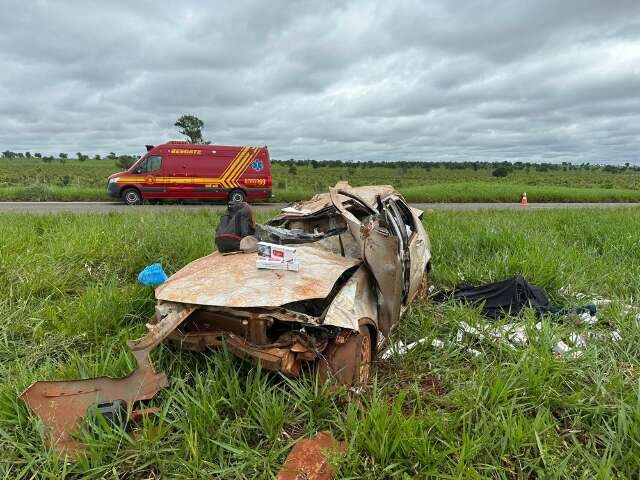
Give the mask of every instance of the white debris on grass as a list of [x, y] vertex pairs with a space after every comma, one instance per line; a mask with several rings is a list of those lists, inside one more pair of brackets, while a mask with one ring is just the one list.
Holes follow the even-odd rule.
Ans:
[[597, 319], [596, 315], [591, 315], [590, 312], [584, 312], [578, 316], [579, 322], [580, 323], [588, 325], [593, 325], [597, 323]]
[[[511, 323], [500, 326], [495, 326], [489, 323], [482, 326], [472, 326], [461, 320], [455, 339], [456, 344], [464, 344], [466, 337], [471, 336], [473, 340], [480, 341], [490, 340], [512, 349], [526, 345], [529, 341], [525, 325], [517, 323]], [[583, 355], [583, 350], [587, 345], [587, 339], [594, 337], [602, 337], [602, 334], [571, 332], [567, 338], [559, 340], [552, 348], [554, 353], [565, 358], [574, 359]], [[596, 316], [586, 312], [578, 316], [580, 325], [593, 326], [598, 322]], [[615, 330], [607, 336], [616, 343], [622, 339], [619, 331]], [[533, 328], [540, 333], [544, 324], [540, 320]], [[466, 351], [477, 357], [479, 352], [470, 348]]]
[[[528, 344], [528, 337], [525, 325], [517, 323], [510, 323], [497, 327], [489, 323], [478, 327], [470, 325], [464, 321], [460, 321], [458, 330], [455, 337], [455, 344], [462, 345], [467, 337], [480, 341], [489, 340], [507, 347], [511, 349]], [[552, 348], [554, 353], [565, 358], [575, 359], [583, 355], [582, 349], [586, 347], [588, 338], [602, 338], [603, 334], [593, 333], [583, 334], [572, 332], [565, 341], [561, 339]], [[395, 355], [402, 355], [419, 345], [429, 341], [426, 337], [407, 344], [401, 341], [390, 346], [382, 355], [381, 359], [388, 359]], [[588, 312], [584, 312], [578, 315], [578, 325], [592, 326], [598, 324], [597, 315], [592, 315]], [[612, 303], [609, 299], [597, 297], [592, 300], [593, 305], [601, 307], [606, 306]], [[612, 330], [607, 337], [614, 342], [622, 341], [622, 336], [618, 330]], [[434, 339], [431, 343], [432, 347], [438, 349], [445, 347], [445, 342], [439, 339]], [[482, 351], [469, 347], [465, 351], [475, 357], [482, 355]], [[627, 314], [632, 311], [638, 311], [637, 307], [630, 305], [623, 305], [623, 313]], [[538, 321], [533, 328], [540, 333], [543, 326], [542, 321]], [[588, 298], [586, 294], [576, 294], [576, 299], [583, 299]], [[640, 323], [640, 312], [635, 317]]]
[[574, 332], [569, 335], [569, 341], [576, 347], [585, 347], [586, 345], [586, 337], [577, 333]]
[[564, 341], [560, 340], [553, 348], [553, 352], [559, 355], [564, 355], [570, 352], [571, 348]]
[[[402, 355], [411, 350], [417, 346], [424, 343], [428, 341], [426, 337], [405, 345], [404, 341], [399, 341], [392, 345], [382, 354], [381, 358], [385, 360], [397, 355], [397, 356]], [[443, 348], [445, 344], [442, 340], [436, 339], [432, 339], [431, 346], [436, 349]]]

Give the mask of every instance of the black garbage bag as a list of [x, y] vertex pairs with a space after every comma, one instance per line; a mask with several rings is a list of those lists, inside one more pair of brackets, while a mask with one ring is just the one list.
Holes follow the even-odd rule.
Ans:
[[511, 278], [497, 282], [478, 286], [472, 286], [464, 284], [458, 286], [452, 291], [443, 293], [438, 296], [442, 301], [451, 298], [474, 305], [482, 305], [482, 315], [489, 318], [494, 319], [504, 315], [518, 315], [523, 308], [533, 308], [538, 315], [546, 313], [558, 314], [579, 313], [588, 312], [594, 316], [596, 312], [595, 304], [570, 309], [550, 305], [549, 300], [544, 290], [530, 283], [523, 276], [516, 276]]

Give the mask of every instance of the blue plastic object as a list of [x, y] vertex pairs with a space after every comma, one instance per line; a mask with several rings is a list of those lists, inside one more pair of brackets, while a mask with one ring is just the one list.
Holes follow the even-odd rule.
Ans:
[[139, 273], [138, 277], [138, 281], [142, 284], [148, 286], [157, 286], [165, 282], [168, 278], [162, 267], [161, 263], [155, 263], [146, 267]]

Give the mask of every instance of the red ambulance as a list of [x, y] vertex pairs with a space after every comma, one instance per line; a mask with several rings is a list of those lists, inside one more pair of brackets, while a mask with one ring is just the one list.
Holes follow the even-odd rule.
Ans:
[[107, 189], [110, 196], [120, 198], [127, 204], [138, 204], [147, 199], [218, 199], [230, 201], [245, 201], [264, 200], [271, 197], [272, 185], [271, 167], [269, 153], [267, 147], [246, 147], [192, 144], [184, 141], [171, 141], [158, 146], [147, 146], [148, 151], [128, 170], [114, 174], [109, 177]]

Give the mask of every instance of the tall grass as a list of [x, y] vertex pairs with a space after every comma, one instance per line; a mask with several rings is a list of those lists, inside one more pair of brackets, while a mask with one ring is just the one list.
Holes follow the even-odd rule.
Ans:
[[[433, 281], [438, 289], [462, 282], [484, 282], [519, 273], [548, 290], [555, 302], [575, 305], [577, 292], [611, 298], [615, 301], [599, 314], [600, 322], [592, 331], [620, 330], [623, 340], [615, 344], [603, 335], [590, 341], [579, 359], [561, 359], [550, 353], [553, 343], [578, 327], [571, 323], [545, 320], [543, 328], [526, 347], [513, 350], [490, 344], [476, 345], [483, 353], [475, 358], [454, 340], [461, 319], [473, 325], [481, 321], [476, 310], [451, 304], [419, 303], [409, 311], [395, 336], [408, 341], [425, 337], [445, 340], [445, 347], [436, 351], [425, 343], [403, 356], [376, 362], [372, 384], [361, 394], [333, 392], [310, 375], [294, 381], [266, 372], [223, 351], [198, 354], [159, 348], [154, 354], [155, 365], [168, 373], [172, 385], [153, 402], [162, 412], [129, 433], [104, 427], [84, 439], [88, 446], [85, 456], [71, 463], [45, 447], [42, 428], [15, 396], [34, 380], [126, 374], [134, 365], [124, 342], [141, 334], [153, 308], [153, 291], [135, 284], [136, 273], [147, 264], [160, 261], [170, 273], [211, 250], [216, 215], [205, 211], [137, 212], [91, 216], [65, 214], [52, 216], [0, 215], [0, 447], [0, 471], [3, 478], [272, 478], [296, 439], [327, 428], [349, 444], [347, 454], [337, 462], [338, 478], [446, 478], [515, 477], [606, 478], [636, 476], [640, 459], [640, 333], [636, 320], [620, 306], [638, 299], [640, 266], [640, 213], [622, 209], [608, 211], [426, 212], [425, 224], [431, 233], [434, 251]], [[521, 319], [532, 333], [537, 319], [525, 312]]]

